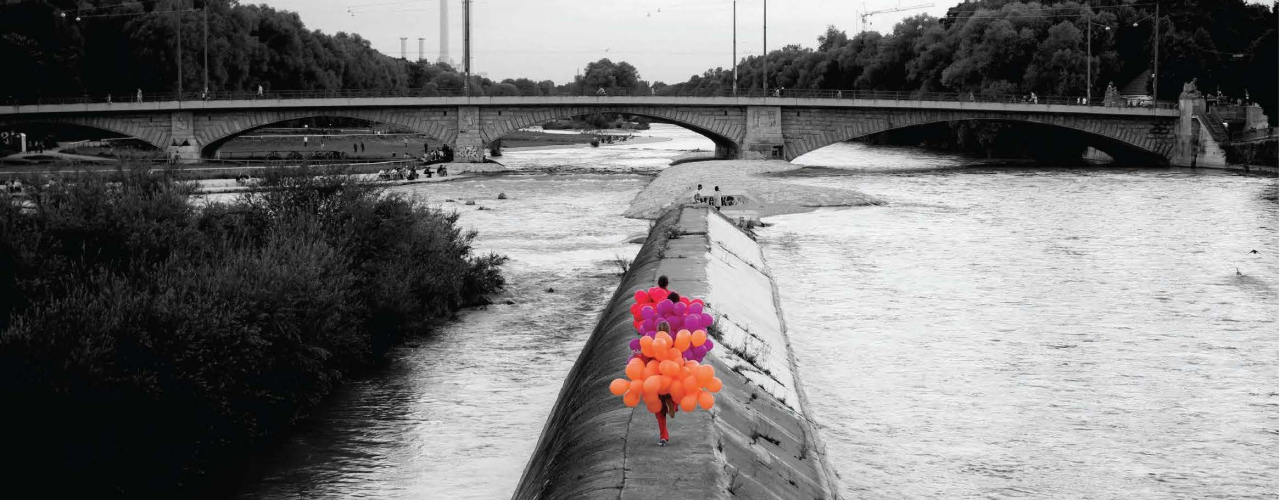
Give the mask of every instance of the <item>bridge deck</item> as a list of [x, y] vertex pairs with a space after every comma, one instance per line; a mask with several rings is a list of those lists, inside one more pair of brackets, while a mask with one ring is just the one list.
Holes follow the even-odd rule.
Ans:
[[927, 109], [1071, 114], [1101, 116], [1178, 117], [1177, 109], [1088, 106], [1083, 105], [881, 99], [855, 99], [764, 97], [742, 97], [584, 96], [555, 96], [548, 97], [387, 97], [211, 100], [59, 104], [0, 106], [0, 116], [85, 113], [104, 114], [131, 112], [257, 109], [280, 109], [342, 107], [383, 107], [530, 106], [534, 107], [561, 106], [773, 106], [784, 108], [842, 108]]

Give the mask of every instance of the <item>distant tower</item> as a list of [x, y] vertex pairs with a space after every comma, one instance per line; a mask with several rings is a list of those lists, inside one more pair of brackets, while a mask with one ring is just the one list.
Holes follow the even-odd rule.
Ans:
[[401, 45], [401, 60], [407, 60], [406, 47], [406, 43], [407, 37], [400, 37]]
[[439, 40], [440, 52], [438, 62], [443, 63], [450, 63], [449, 48], [449, 37], [448, 32], [449, 22], [447, 5], [450, 0], [440, 0], [440, 19]]
[[419, 44], [418, 51], [418, 61], [420, 62], [424, 60], [424, 38], [420, 37], [418, 39]]

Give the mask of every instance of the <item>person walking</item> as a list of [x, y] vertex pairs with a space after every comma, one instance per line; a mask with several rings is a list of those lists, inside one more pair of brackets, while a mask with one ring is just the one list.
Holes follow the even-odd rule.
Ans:
[[257, 88], [257, 97], [262, 99], [263, 95], [263, 88], [261, 84], [259, 84]]
[[718, 210], [721, 208], [723, 201], [719, 186], [715, 186], [712, 196], [712, 203], [715, 209]]
[[142, 91], [139, 87], [136, 92], [136, 102], [140, 103], [143, 102], [143, 95]]
[[703, 203], [703, 185], [699, 183], [693, 197], [693, 201], [696, 203]]

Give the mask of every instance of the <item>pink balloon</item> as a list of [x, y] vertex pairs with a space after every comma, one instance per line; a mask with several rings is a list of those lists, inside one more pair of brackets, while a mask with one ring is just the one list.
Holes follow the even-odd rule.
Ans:
[[683, 303], [675, 303], [673, 306], [673, 310], [676, 316], [681, 316], [681, 317], [685, 315], [687, 310], [687, 305]]
[[661, 315], [666, 316], [670, 315], [672, 311], [672, 303], [669, 301], [662, 301], [657, 304], [656, 312]]
[[635, 303], [646, 304], [650, 302], [650, 298], [645, 291], [636, 291], [634, 296], [635, 298]]
[[704, 312], [701, 314], [702, 324], [703, 328], [710, 326], [715, 322], [710, 314]]
[[701, 315], [703, 311], [703, 305], [699, 303], [691, 303], [687, 308], [687, 313], [691, 315]]
[[641, 308], [641, 317], [645, 319], [651, 319], [655, 317], [657, 313], [653, 306], [647, 305]]

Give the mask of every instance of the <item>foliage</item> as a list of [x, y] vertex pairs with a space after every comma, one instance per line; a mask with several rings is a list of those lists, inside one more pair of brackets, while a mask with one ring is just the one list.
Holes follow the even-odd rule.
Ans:
[[[1009, 0], [977, 0], [953, 6], [942, 19], [920, 14], [901, 21], [890, 33], [864, 32], [851, 37], [833, 26], [818, 37], [817, 49], [790, 45], [768, 53], [768, 88], [1000, 93], [1082, 96], [1089, 85], [1099, 97], [1110, 81], [1120, 88], [1153, 68], [1155, 3], [1109, 2], [1093, 5], [1072, 1], [1044, 3]], [[1275, 121], [1277, 89], [1277, 7], [1246, 3], [1241, 0], [1174, 0], [1160, 3], [1159, 99], [1176, 99], [1184, 83], [1196, 77], [1200, 90], [1244, 98], [1245, 89]], [[733, 87], [733, 69], [715, 68], [677, 84], [654, 83], [657, 94], [691, 94], [723, 92]], [[739, 89], [759, 89], [763, 80], [763, 58], [754, 55], [741, 60], [737, 80]], [[1090, 77], [1086, 82], [1086, 67], [1091, 66]], [[1092, 64], [1087, 63], [1092, 46]]]
[[11, 447], [28, 451], [12, 472], [28, 479], [77, 477], [77, 481], [34, 481], [51, 496], [73, 492], [142, 497], [172, 496], [199, 483], [199, 477], [234, 462], [259, 442], [285, 428], [353, 372], [372, 365], [405, 335], [428, 331], [431, 323], [501, 288], [503, 256], [471, 254], [473, 233], [457, 228], [458, 217], [335, 175], [275, 172], [263, 181], [267, 190], [234, 202], [197, 209], [188, 200], [192, 188], [165, 175], [137, 170], [106, 176], [85, 174], [28, 183], [32, 205], [24, 209], [0, 193], [0, 394], [9, 409], [0, 419], [11, 431]]

